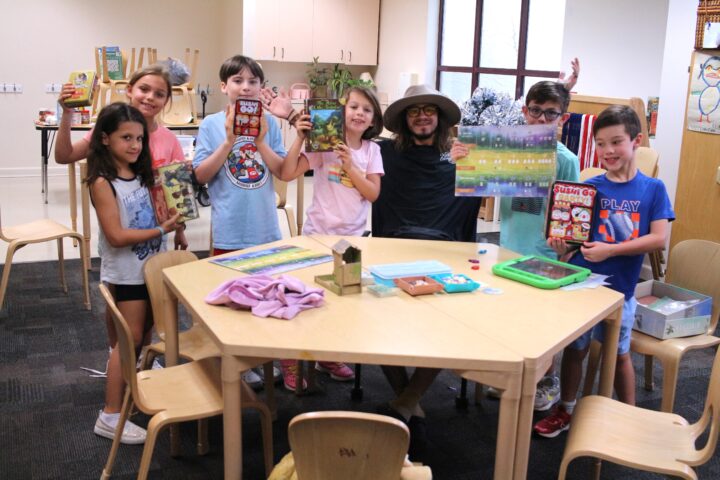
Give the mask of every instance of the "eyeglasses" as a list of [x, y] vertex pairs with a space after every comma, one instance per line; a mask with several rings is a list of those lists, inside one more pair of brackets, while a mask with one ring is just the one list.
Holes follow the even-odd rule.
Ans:
[[544, 110], [535, 106], [526, 108], [529, 114], [532, 118], [539, 118], [544, 114], [546, 121], [554, 121], [562, 115], [562, 112], [556, 111], [558, 110], [550, 109]]
[[427, 116], [432, 116], [438, 114], [438, 107], [434, 105], [425, 105], [421, 106], [412, 106], [407, 108], [406, 112], [409, 117], [417, 117], [421, 111]]

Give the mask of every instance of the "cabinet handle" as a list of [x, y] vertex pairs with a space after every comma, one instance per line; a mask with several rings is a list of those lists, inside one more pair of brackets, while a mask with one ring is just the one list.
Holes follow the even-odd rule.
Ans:
[[345, 50], [341, 49], [341, 59], [339, 60], [343, 60], [344, 55], [344, 51]]
[[351, 63], [352, 61], [352, 53], [353, 52], [349, 51], [349, 58], [348, 62]]
[[282, 47], [281, 50], [282, 54], [281, 55], [281, 59], [284, 59], [284, 47]]

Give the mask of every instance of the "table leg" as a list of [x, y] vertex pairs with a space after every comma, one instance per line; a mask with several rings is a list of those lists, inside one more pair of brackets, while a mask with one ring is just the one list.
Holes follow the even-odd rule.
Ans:
[[48, 144], [49, 130], [41, 129], [41, 192], [43, 195], [43, 200], [46, 205], [48, 203], [47, 194], [47, 176], [48, 150]]
[[523, 372], [520, 368], [517, 372], [489, 372], [467, 371], [458, 372], [462, 377], [479, 383], [483, 383], [503, 390], [500, 401], [499, 417], [495, 459], [494, 480], [512, 479], [517, 466], [515, 465], [519, 438], [517, 437], [521, 395]]
[[[165, 360], [167, 368], [178, 364], [179, 351], [178, 332], [178, 317], [177, 298], [164, 281], [161, 294], [162, 310], [162, 320], [164, 324], [165, 334]], [[177, 456], [180, 451], [180, 433], [178, 424], [175, 423], [169, 426], [170, 434], [170, 448], [172, 456]]]
[[89, 189], [85, 181], [87, 177], [87, 161], [81, 161], [80, 164], [81, 198], [82, 233], [83, 239], [83, 246], [85, 250], [86, 270], [90, 270], [91, 266], [90, 241], [91, 237]]
[[[68, 185], [70, 210], [71, 230], [77, 231], [77, 206], [76, 183], [76, 173], [75, 162], [68, 163], [68, 173], [69, 181]], [[78, 245], [77, 241], [73, 238], [73, 247]]]
[[241, 394], [241, 376], [240, 363], [236, 357], [229, 355], [223, 355], [221, 371], [223, 394], [223, 424], [224, 446], [224, 479], [242, 479], [242, 420], [241, 407], [242, 403]]
[[548, 358], [543, 358], [531, 363], [527, 362], [524, 366], [517, 427], [517, 434], [515, 450], [515, 468], [513, 474], [513, 478], [517, 480], [523, 480], [527, 478], [527, 473], [529, 461], [529, 453], [532, 433], [534, 402], [537, 384], [549, 367], [553, 360], [553, 355], [549, 355]]
[[612, 396], [615, 375], [619, 336], [622, 319], [623, 306], [621, 306], [606, 319], [605, 341], [603, 343], [603, 349], [600, 379], [598, 394], [603, 396], [610, 397]]

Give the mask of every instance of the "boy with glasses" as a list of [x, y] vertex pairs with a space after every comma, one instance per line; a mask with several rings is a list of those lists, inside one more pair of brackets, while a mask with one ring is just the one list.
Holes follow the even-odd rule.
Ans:
[[[524, 255], [535, 255], [556, 258], [556, 253], [546, 243], [544, 232], [547, 203], [546, 198], [502, 197], [500, 201], [500, 246]], [[541, 81], [532, 86], [528, 92], [522, 110], [527, 125], [551, 124], [557, 128], [569, 118], [567, 111], [570, 99], [569, 89], [561, 83], [550, 81]], [[537, 386], [534, 408], [538, 411], [547, 411], [560, 400], [560, 382], [552, 365]], [[569, 150], [561, 143], [557, 141], [556, 170], [556, 180], [579, 182], [579, 161], [576, 155]], [[456, 141], [452, 151], [458, 153], [456, 159], [466, 156], [469, 152], [466, 146]], [[500, 396], [494, 389], [489, 388], [488, 395], [493, 396]], [[578, 78], [574, 67], [574, 81]]]

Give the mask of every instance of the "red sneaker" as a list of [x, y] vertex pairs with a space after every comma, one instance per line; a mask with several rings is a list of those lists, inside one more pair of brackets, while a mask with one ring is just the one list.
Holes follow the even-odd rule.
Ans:
[[[298, 364], [296, 360], [281, 360], [280, 362], [284, 384], [284, 386], [286, 389], [294, 392], [296, 390], [297, 380]], [[303, 379], [302, 389], [305, 390], [307, 389], [307, 383], [305, 379]]]
[[553, 410], [551, 414], [535, 424], [533, 428], [536, 433], [541, 436], [547, 438], [553, 438], [559, 435], [560, 433], [569, 429], [571, 420], [571, 414], [568, 414], [561, 405], [557, 405]]
[[345, 364], [340, 362], [321, 362], [317, 361], [315, 367], [317, 371], [329, 374], [331, 378], [337, 381], [352, 381], [355, 377], [353, 370]]

